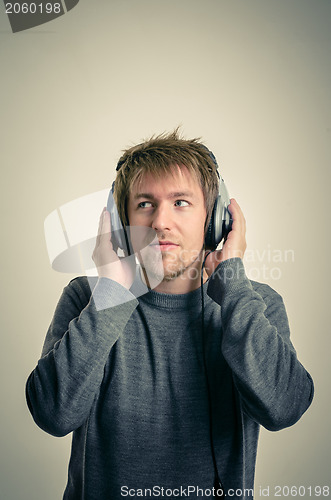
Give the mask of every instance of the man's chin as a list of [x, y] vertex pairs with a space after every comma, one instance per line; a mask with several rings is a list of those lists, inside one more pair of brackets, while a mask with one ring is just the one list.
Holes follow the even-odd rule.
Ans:
[[184, 267], [176, 270], [169, 270], [165, 269], [164, 272], [163, 280], [161, 281], [167, 282], [171, 281], [179, 277], [180, 276], [185, 272], [186, 268]]
[[191, 269], [196, 267], [197, 258], [188, 262], [181, 261], [180, 259], [174, 259], [173, 254], [168, 255], [168, 252], [161, 253], [153, 254], [149, 253], [143, 256], [143, 260], [141, 260], [141, 264], [144, 270], [144, 275], [152, 282], [170, 282], [184, 275], [191, 278], [196, 279], [199, 269]]
[[166, 265], [162, 265], [162, 263], [158, 263], [158, 265], [146, 265], [142, 266], [145, 278], [148, 277], [149, 281], [162, 282], [168, 282], [172, 281], [180, 276], [184, 273], [186, 269], [185, 267], [181, 267], [177, 269], [170, 269]]

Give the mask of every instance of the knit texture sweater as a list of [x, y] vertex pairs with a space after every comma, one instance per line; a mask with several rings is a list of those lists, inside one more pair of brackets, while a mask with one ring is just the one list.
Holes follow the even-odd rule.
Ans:
[[[104, 278], [98, 280], [92, 296], [89, 284], [85, 277], [73, 279], [63, 291], [47, 334], [41, 358], [27, 381], [26, 391], [29, 408], [36, 423], [48, 433], [59, 437], [74, 432], [67, 484], [64, 495], [64, 500], [116, 500], [124, 498], [187, 496], [193, 498], [208, 496], [214, 485], [214, 468], [211, 448], [213, 443], [218, 473], [227, 494], [234, 498], [252, 498], [259, 425], [274, 431], [294, 424], [310, 405], [313, 395], [312, 379], [299, 361], [290, 340], [288, 321], [282, 298], [270, 286], [248, 280], [241, 259], [231, 259], [220, 264], [204, 287], [183, 295], [162, 294], [152, 291], [138, 298], [114, 281]], [[202, 316], [202, 292], [204, 301], [204, 312]]]

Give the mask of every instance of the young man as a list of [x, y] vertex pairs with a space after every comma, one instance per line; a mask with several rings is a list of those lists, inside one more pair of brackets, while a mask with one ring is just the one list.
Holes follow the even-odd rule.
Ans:
[[141, 275], [158, 276], [159, 285], [137, 299], [130, 290], [134, 277], [125, 260], [117, 256], [110, 238], [111, 224], [109, 213], [104, 210], [100, 219], [99, 231], [93, 257], [99, 276], [92, 295], [87, 279], [83, 277], [72, 280], [64, 290], [45, 340], [42, 357], [27, 381], [27, 398], [30, 410], [37, 424], [47, 432], [59, 437], [73, 431], [72, 448], [65, 499], [111, 500], [129, 497], [219, 496], [223, 493], [234, 498], [252, 498], [259, 425], [275, 431], [294, 424], [310, 405], [313, 395], [312, 379], [298, 360], [290, 340], [287, 317], [281, 297], [268, 286], [247, 279], [242, 260], [245, 249], [245, 219], [237, 202], [232, 198], [229, 208], [233, 221], [232, 228], [221, 250], [207, 254], [204, 244], [206, 230], [218, 191], [217, 169], [210, 153], [198, 140], [184, 140], [174, 133], [154, 138], [126, 151], [119, 162], [114, 194], [123, 224], [154, 230], [157, 237], [147, 248], [147, 255], [140, 261]]

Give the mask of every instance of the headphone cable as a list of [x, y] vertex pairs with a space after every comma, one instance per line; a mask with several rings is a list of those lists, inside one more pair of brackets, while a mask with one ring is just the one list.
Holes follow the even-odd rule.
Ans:
[[[201, 299], [202, 311], [201, 315], [202, 321], [202, 337], [203, 359], [204, 368], [207, 386], [207, 391], [209, 414], [209, 431], [210, 437], [211, 451], [214, 469], [215, 476], [214, 480], [215, 496], [224, 497], [224, 488], [221, 480], [218, 473], [215, 450], [213, 440], [213, 432], [212, 409], [212, 404], [211, 391], [207, 369], [206, 352], [205, 346], [206, 342], [205, 320], [204, 309], [204, 301], [203, 278], [203, 274], [206, 258], [214, 251], [210, 251], [204, 258], [202, 265], [201, 272]], [[221, 495], [215, 493], [221, 490]]]

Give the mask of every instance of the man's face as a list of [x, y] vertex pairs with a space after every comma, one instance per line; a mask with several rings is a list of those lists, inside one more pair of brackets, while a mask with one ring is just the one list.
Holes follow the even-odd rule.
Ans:
[[163, 281], [174, 281], [177, 277], [184, 281], [196, 280], [200, 278], [201, 256], [204, 240], [204, 228], [206, 216], [206, 211], [203, 193], [199, 183], [190, 173], [186, 167], [182, 167], [160, 179], [148, 174], [144, 175], [141, 182], [134, 184], [129, 196], [128, 209], [129, 226], [146, 226], [152, 228], [158, 236], [147, 249], [147, 253], [143, 257], [143, 265], [147, 271], [157, 275], [162, 265]]

